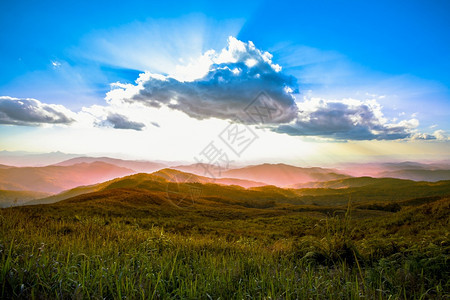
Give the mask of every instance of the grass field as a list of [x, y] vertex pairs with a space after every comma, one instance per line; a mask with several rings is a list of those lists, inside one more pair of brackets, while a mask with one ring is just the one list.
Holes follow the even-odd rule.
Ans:
[[[229, 198], [223, 189], [214, 196], [208, 193], [216, 186], [205, 184], [206, 193], [189, 206], [175, 205], [167, 199], [158, 182], [133, 184], [122, 181], [111, 187], [52, 204], [8, 208], [0, 210], [0, 277], [2, 298], [60, 299], [64, 298], [85, 299], [185, 299], [446, 299], [450, 297], [450, 198], [446, 196], [431, 196], [393, 201], [354, 201], [334, 205], [324, 202], [319, 205], [276, 202], [275, 191], [262, 190], [268, 197], [263, 202], [256, 201], [262, 194], [256, 191], [252, 196], [236, 198], [241, 192], [225, 187], [234, 196]], [[294, 197], [292, 190], [286, 190], [286, 198]]]

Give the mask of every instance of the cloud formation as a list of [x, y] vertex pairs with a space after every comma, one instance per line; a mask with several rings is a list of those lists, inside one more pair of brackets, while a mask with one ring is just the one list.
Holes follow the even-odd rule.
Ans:
[[133, 130], [140, 131], [144, 128], [145, 128], [145, 124], [142, 123], [129, 120], [126, 116], [116, 113], [109, 113], [106, 119], [100, 122], [95, 123], [99, 126], [104, 127], [111, 127], [117, 129], [129, 129]]
[[[212, 118], [227, 120], [237, 120], [249, 124], [259, 124], [275, 132], [296, 136], [314, 136], [338, 140], [396, 140], [400, 139], [423, 140], [448, 140], [445, 132], [438, 130], [431, 134], [418, 132], [419, 121], [413, 117], [407, 121], [388, 120], [383, 114], [382, 107], [375, 99], [362, 101], [353, 99], [333, 100], [326, 100], [315, 98], [307, 98], [302, 102], [297, 102], [294, 96], [297, 92], [297, 81], [295, 77], [285, 74], [280, 65], [273, 63], [271, 54], [257, 49], [251, 41], [246, 43], [229, 36], [227, 47], [220, 51], [210, 50], [183, 66], [177, 65], [169, 75], [158, 74], [147, 72], [140, 74], [135, 84], [113, 83], [106, 97], [107, 104], [85, 107], [78, 113], [72, 112], [61, 105], [48, 105], [34, 99], [20, 99], [8, 97], [0, 97], [0, 124], [26, 125], [53, 124], [70, 124], [84, 128], [101, 127], [141, 131], [145, 128], [158, 127], [164, 118], [172, 120], [172, 115], [176, 115], [176, 110], [185, 114], [177, 113], [192, 122]], [[160, 117], [163, 110], [168, 114], [163, 117], [149, 118], [149, 111]], [[148, 120], [158, 120], [157, 124]]]
[[232, 119], [239, 117], [245, 124], [254, 122], [244, 112], [245, 107], [249, 104], [259, 95], [261, 91], [265, 91], [272, 99], [277, 112], [271, 118], [272, 123], [284, 123], [292, 121], [297, 115], [297, 108], [293, 94], [297, 88], [296, 78], [283, 74], [280, 66], [272, 62], [272, 55], [267, 52], [263, 52], [256, 48], [252, 42], [244, 43], [230, 36], [228, 40], [228, 46], [218, 54], [213, 50], [207, 51], [196, 63], [177, 68], [177, 74], [170, 76], [165, 76], [148, 72], [140, 76], [135, 85], [129, 84], [115, 84], [107, 96], [107, 100], [111, 102], [140, 103], [153, 107], [160, 107], [164, 105], [174, 109], [182, 111], [191, 117], [198, 119], [216, 118], [223, 119]]
[[450, 139], [444, 130], [437, 130], [430, 134], [428, 133], [414, 133], [411, 137], [411, 139], [416, 140], [431, 140], [446, 141]]
[[290, 124], [283, 124], [273, 129], [274, 131], [295, 136], [317, 136], [337, 139], [338, 140], [389, 140], [404, 139], [410, 137], [413, 129], [417, 127], [419, 123], [417, 119], [406, 120], [396, 123], [389, 123], [387, 119], [383, 116], [380, 105], [374, 100], [366, 101], [362, 101], [351, 99], [335, 100], [310, 99], [298, 104], [300, 108], [298, 115], [295, 121]]
[[74, 120], [69, 116], [73, 113], [62, 105], [46, 104], [34, 99], [23, 99], [1, 96], [0, 99], [0, 124], [36, 126], [42, 124], [71, 124]]

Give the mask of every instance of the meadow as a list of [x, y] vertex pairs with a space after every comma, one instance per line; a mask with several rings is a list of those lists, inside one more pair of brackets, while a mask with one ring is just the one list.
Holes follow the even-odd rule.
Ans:
[[[251, 192], [236, 187], [196, 184], [206, 192], [187, 205], [184, 193], [188, 186], [178, 185], [179, 192], [168, 201], [163, 181], [133, 181], [139, 175], [94, 188], [95, 192], [79, 195], [56, 203], [0, 209], [0, 269], [1, 298], [40, 299], [339, 299], [445, 299], [450, 297], [450, 198], [445, 195], [432, 195], [387, 201], [369, 199], [364, 201], [355, 196], [347, 197], [347, 201], [327, 202], [325, 194], [311, 203], [296, 203], [299, 192], [268, 187], [255, 189]], [[289, 201], [279, 201], [281, 191]], [[242, 192], [248, 197], [238, 197]]]

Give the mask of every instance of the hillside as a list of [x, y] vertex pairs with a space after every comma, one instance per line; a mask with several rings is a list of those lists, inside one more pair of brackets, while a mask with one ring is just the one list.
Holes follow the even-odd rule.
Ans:
[[[56, 292], [63, 298], [71, 298], [81, 288], [93, 298], [112, 298], [119, 289], [122, 296], [132, 299], [141, 297], [150, 298], [156, 293], [161, 298], [190, 298], [194, 295], [206, 294], [215, 299], [245, 298], [250, 294], [259, 295], [263, 281], [274, 298], [287, 292], [294, 299], [323, 299], [360, 298], [362, 294], [368, 299], [418, 299], [426, 293], [437, 299], [445, 298], [449, 287], [448, 233], [450, 206], [450, 197], [407, 198], [403, 195], [444, 193], [449, 191], [449, 182], [427, 183], [402, 180], [375, 180], [361, 177], [360, 187], [332, 189], [284, 189], [274, 186], [247, 188], [196, 182], [201, 176], [165, 169], [153, 174], [136, 174], [94, 185], [74, 189], [65, 193], [87, 192], [53, 204], [21, 206], [0, 210], [1, 262], [5, 272], [0, 272], [6, 298], [31, 298], [36, 293], [51, 299]], [[307, 193], [325, 196], [319, 205], [309, 205]], [[373, 188], [384, 189], [385, 194], [372, 194]], [[386, 195], [403, 199], [392, 203]], [[382, 201], [364, 201], [377, 195]], [[345, 195], [343, 202], [333, 201], [341, 195]], [[353, 197], [358, 190], [364, 198]], [[167, 181], [174, 176], [181, 181]], [[193, 194], [191, 189], [197, 189], [201, 193]], [[349, 194], [353, 201], [348, 205]]]
[[133, 170], [101, 162], [96, 162], [92, 163], [82, 163], [70, 166], [25, 167], [21, 167], [4, 169], [0, 169], [0, 189], [9, 190], [13, 190], [32, 191], [48, 193], [56, 193], [82, 185], [87, 185], [97, 183], [114, 178], [135, 173]]
[[348, 178], [348, 175], [340, 174], [334, 170], [315, 167], [313, 168], [305, 168], [282, 164], [263, 164], [228, 170], [222, 173], [222, 177], [228, 177], [263, 182], [269, 185], [274, 185], [282, 187], [291, 186], [289, 185], [314, 181], [326, 181], [338, 179]]

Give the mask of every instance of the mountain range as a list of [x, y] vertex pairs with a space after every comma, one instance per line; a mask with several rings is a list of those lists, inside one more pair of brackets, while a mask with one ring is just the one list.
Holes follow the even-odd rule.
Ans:
[[79, 187], [48, 197], [31, 201], [26, 204], [48, 204], [74, 198], [79, 199], [109, 199], [113, 194], [115, 199], [120, 199], [120, 193], [127, 199], [133, 195], [139, 198], [148, 197], [153, 193], [167, 202], [177, 205], [186, 205], [205, 201], [257, 207], [265, 207], [274, 203], [279, 203], [327, 206], [344, 205], [349, 201], [357, 203], [363, 203], [375, 201], [387, 203], [420, 197], [441, 196], [450, 195], [450, 181], [442, 181], [434, 183], [388, 178], [373, 178], [369, 177], [349, 178], [318, 183], [313, 187], [303, 188], [282, 188], [268, 185], [250, 188], [246, 189], [237, 185], [224, 185], [213, 181], [209, 178], [203, 177], [193, 174], [170, 169], [164, 169], [151, 174], [141, 173], [111, 180], [98, 184], [87, 186]]
[[[27, 162], [31, 154], [26, 154], [26, 159], [16, 165], [0, 164], [0, 206], [17, 205], [32, 201], [43, 203], [51, 203], [83, 194], [101, 191], [111, 180], [121, 182], [124, 188], [140, 188], [126, 185], [120, 178], [134, 174], [146, 177], [145, 181], [163, 182], [163, 184], [173, 183], [177, 185], [192, 184], [223, 186], [230, 186], [226, 191], [237, 190], [273, 192], [284, 195], [289, 194], [289, 201], [293, 201], [293, 197], [302, 202], [326, 201], [326, 197], [334, 201], [345, 201], [351, 192], [369, 200], [369, 193], [380, 193], [373, 197], [388, 195], [388, 199], [397, 199], [396, 193], [400, 193], [400, 188], [415, 191], [431, 184], [421, 181], [438, 182], [433, 188], [442, 191], [442, 180], [450, 180], [450, 168], [445, 164], [426, 164], [411, 162], [373, 164], [351, 164], [338, 168], [301, 167], [284, 164], [260, 164], [217, 171], [213, 165], [194, 164], [185, 165], [139, 160], [128, 160], [106, 157], [72, 157], [47, 166], [33, 167], [29, 166], [25, 167], [21, 166]], [[19, 154], [12, 155], [1, 151], [0, 157], [11, 156], [20, 157]], [[67, 157], [62, 153], [53, 153], [50, 157]], [[368, 172], [374, 176], [357, 176]], [[215, 173], [207, 172], [215, 169]], [[406, 190], [407, 195], [413, 195]]]
[[119, 177], [135, 173], [133, 170], [101, 162], [94, 162], [92, 163], [81, 163], [69, 166], [24, 167], [4, 168], [0, 169], [0, 189], [6, 190], [27, 191], [32, 191], [50, 193], [58, 193], [64, 190], [83, 185], [92, 184]]

